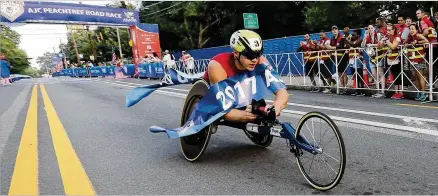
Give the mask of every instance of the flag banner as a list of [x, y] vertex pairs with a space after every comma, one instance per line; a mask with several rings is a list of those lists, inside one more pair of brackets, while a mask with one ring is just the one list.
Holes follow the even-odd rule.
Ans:
[[[178, 138], [195, 134], [220, 118], [234, 108], [240, 108], [249, 105], [253, 99], [258, 101], [281, 89], [286, 89], [286, 86], [276, 71], [268, 64], [260, 64], [252, 71], [247, 71], [217, 83], [210, 87], [209, 90], [201, 100], [195, 106], [187, 122], [181, 127], [174, 129], [167, 129], [156, 126], [150, 127], [156, 130], [162, 130], [158, 132], [166, 132], [169, 138]], [[127, 96], [127, 105], [128, 103], [128, 96], [130, 101], [135, 101], [131, 103], [137, 102], [151, 93], [160, 86], [158, 84], [147, 87], [149, 91], [141, 93], [134, 93]], [[179, 83], [173, 83], [172, 85], [176, 85]]]

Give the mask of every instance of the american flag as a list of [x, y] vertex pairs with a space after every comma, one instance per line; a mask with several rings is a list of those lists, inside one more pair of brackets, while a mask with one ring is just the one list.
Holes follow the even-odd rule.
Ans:
[[114, 62], [115, 63], [117, 59], [115, 52], [113, 52], [112, 57], [112, 62]]

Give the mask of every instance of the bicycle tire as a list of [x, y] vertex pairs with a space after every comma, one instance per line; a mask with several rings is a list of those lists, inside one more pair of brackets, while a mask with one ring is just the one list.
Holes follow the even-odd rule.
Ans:
[[302, 128], [306, 121], [314, 117], [320, 118], [327, 123], [335, 134], [340, 151], [340, 158], [343, 160], [340, 160], [340, 165], [337, 175], [334, 180], [327, 184], [322, 184], [318, 183], [309, 176], [305, 170], [300, 159], [300, 156], [297, 156], [296, 159], [300, 170], [304, 177], [311, 186], [318, 190], [325, 191], [329, 190], [337, 186], [342, 179], [345, 170], [346, 162], [346, 158], [345, 145], [341, 134], [337, 126], [330, 117], [320, 112], [309, 112], [302, 117], [299, 122], [295, 134], [295, 139], [300, 133]]

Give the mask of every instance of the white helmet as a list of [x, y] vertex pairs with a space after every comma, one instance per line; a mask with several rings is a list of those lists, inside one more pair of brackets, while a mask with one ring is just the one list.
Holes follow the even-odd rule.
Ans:
[[261, 55], [263, 51], [263, 43], [261, 38], [256, 32], [248, 30], [238, 30], [232, 34], [230, 41], [230, 45], [232, 49], [246, 56], [249, 54], [251, 56], [255, 54]]

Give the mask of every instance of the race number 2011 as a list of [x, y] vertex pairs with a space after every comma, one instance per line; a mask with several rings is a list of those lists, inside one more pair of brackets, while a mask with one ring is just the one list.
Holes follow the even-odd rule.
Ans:
[[[234, 101], [236, 101], [236, 94], [241, 99], [246, 99], [246, 92], [242, 89], [246, 89], [251, 86], [251, 90], [252, 94], [255, 94], [257, 89], [256, 86], [256, 78], [257, 77], [253, 76], [249, 78], [247, 78], [242, 82], [237, 82], [234, 86], [234, 88], [228, 86], [222, 91], [217, 92], [216, 97], [216, 99], [221, 101], [221, 103], [223, 110], [227, 110], [228, 109], [232, 106]], [[242, 87], [242, 83], [244, 83], [245, 87]], [[237, 94], [236, 93], [237, 90]]]

